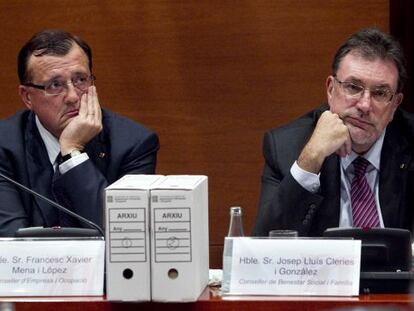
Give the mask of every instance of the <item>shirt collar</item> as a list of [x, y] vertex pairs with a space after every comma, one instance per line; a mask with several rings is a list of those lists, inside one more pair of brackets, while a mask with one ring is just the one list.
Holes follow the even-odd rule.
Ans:
[[[380, 167], [380, 157], [384, 139], [386, 130], [386, 128], [381, 135], [374, 144], [363, 156], [366, 160], [367, 159], [374, 168], [379, 171]], [[359, 155], [352, 151], [350, 155], [341, 158], [341, 164], [344, 170], [346, 170], [349, 166]]]
[[49, 132], [41, 123], [37, 115], [35, 117], [36, 124], [42, 139], [46, 147], [49, 159], [51, 164], [54, 165], [57, 157], [60, 152], [60, 147], [58, 139]]

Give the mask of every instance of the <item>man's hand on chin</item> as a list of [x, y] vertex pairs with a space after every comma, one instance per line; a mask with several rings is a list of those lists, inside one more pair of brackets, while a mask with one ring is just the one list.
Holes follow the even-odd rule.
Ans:
[[83, 150], [86, 144], [96, 136], [99, 134], [102, 129], [102, 113], [95, 86], [90, 86], [88, 92], [82, 95], [78, 115], [72, 119], [62, 132], [59, 138], [59, 142], [62, 155], [69, 154], [73, 149]]
[[305, 146], [300, 155], [297, 162], [300, 167], [306, 171], [318, 174], [326, 157], [336, 152], [341, 156], [345, 156], [351, 153], [352, 149], [352, 144], [348, 128], [338, 114], [333, 113], [329, 111], [325, 111], [319, 119], [312, 135], [308, 142]]

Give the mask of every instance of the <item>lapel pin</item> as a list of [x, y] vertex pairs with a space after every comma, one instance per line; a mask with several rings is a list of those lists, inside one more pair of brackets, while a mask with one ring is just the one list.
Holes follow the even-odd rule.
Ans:
[[99, 158], [103, 159], [106, 155], [104, 152], [100, 152], [98, 155]]
[[406, 168], [406, 164], [404, 163], [403, 163], [400, 165], [400, 169], [405, 169]]

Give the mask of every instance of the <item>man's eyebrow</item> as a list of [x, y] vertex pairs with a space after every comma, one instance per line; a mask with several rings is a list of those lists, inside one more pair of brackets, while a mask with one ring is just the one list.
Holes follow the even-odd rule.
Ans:
[[81, 71], [76, 71], [72, 73], [72, 76], [86, 75], [90, 75], [90, 74], [89, 72]]
[[392, 88], [389, 84], [385, 83], [381, 83], [383, 84], [374, 85], [374, 88], [381, 89], [379, 88], [384, 88], [392, 90]]
[[349, 76], [346, 80], [345, 78], [345, 81], [359, 84], [364, 84], [362, 80], [357, 78], [353, 76], [350, 77]]
[[62, 75], [58, 74], [54, 74], [56, 75], [53, 75], [45, 80], [47, 83], [47, 81], [51, 81], [62, 78]]
[[[55, 74], [53, 75], [49, 78], [45, 80], [46, 82], [55, 80], [59, 79], [63, 79], [63, 76], [60, 74]], [[71, 77], [82, 75], [86, 75], [90, 74], [88, 72], [80, 71], [76, 71], [72, 73], [71, 72]]]

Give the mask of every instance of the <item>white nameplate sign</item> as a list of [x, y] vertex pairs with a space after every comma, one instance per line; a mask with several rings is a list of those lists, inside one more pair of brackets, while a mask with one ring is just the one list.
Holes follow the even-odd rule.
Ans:
[[354, 296], [359, 294], [361, 241], [356, 240], [298, 239], [266, 239], [244, 238], [233, 238], [233, 254], [230, 279], [229, 294], [266, 295], [317, 295], [340, 296]]
[[84, 239], [68, 240], [56, 239], [52, 240], [38, 239], [0, 239], [0, 296], [90, 296], [103, 295], [104, 271], [104, 252], [105, 244], [103, 239]]

